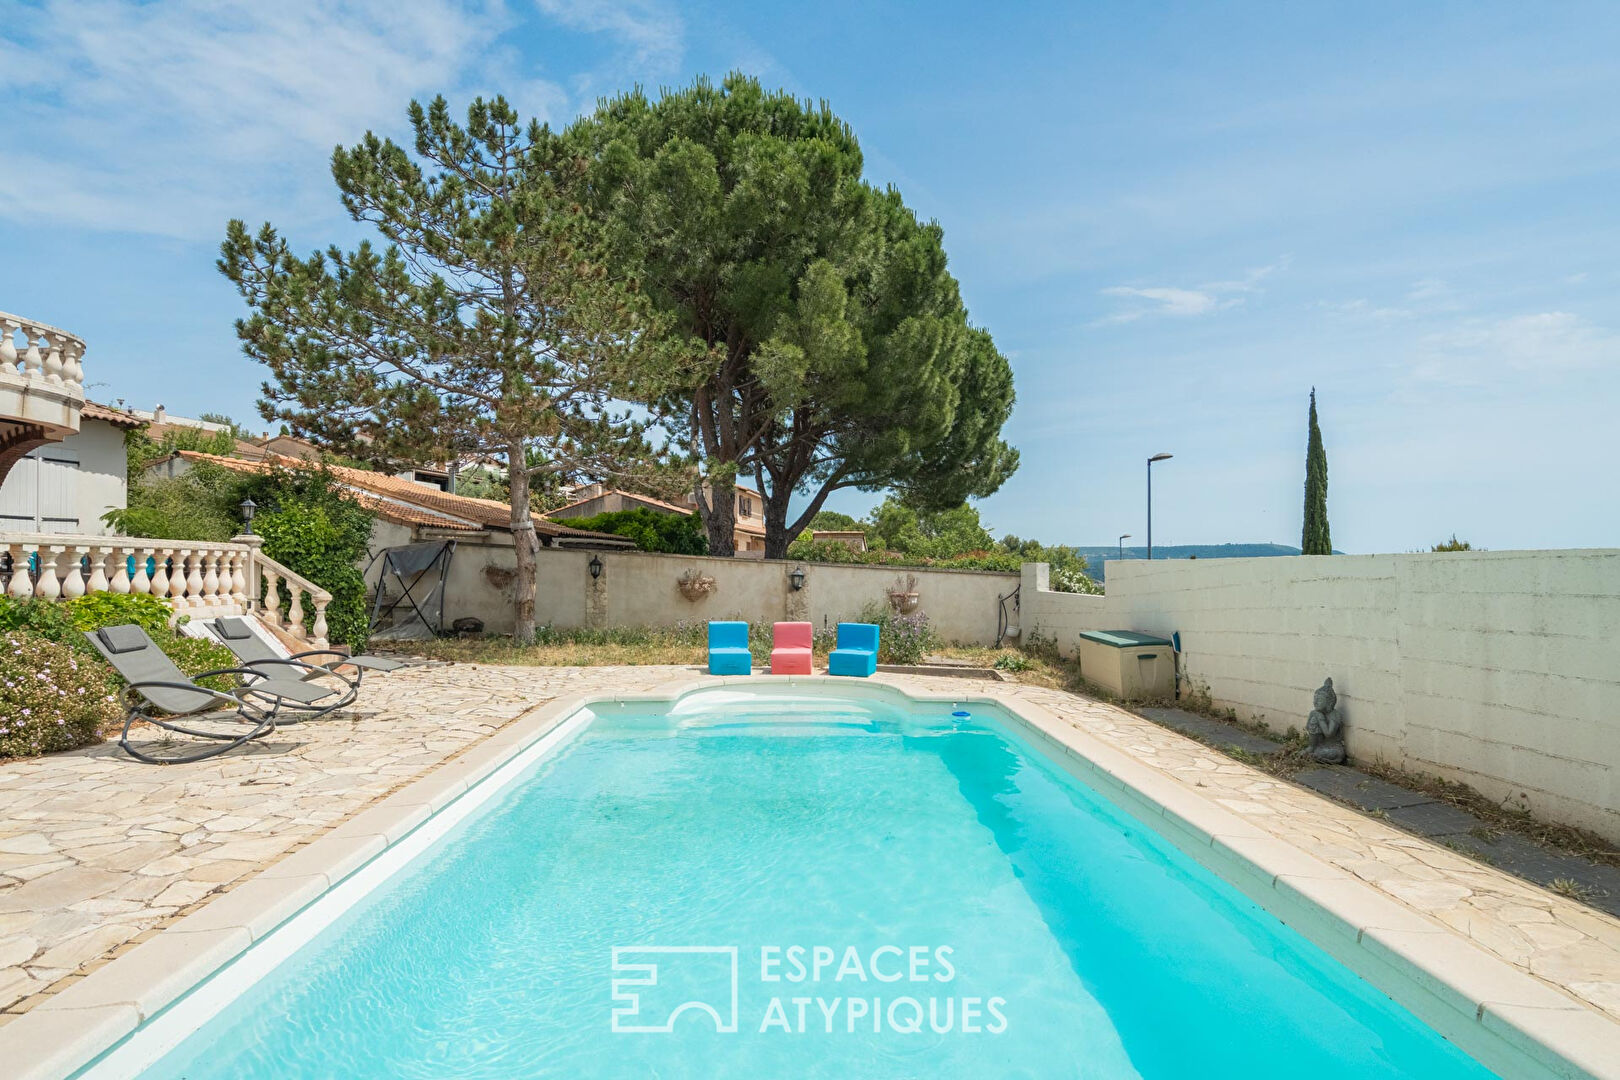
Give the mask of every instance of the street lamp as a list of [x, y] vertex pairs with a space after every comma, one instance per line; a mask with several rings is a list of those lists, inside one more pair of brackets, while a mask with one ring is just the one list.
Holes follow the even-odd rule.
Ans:
[[256, 503], [249, 497], [243, 500], [239, 505], [244, 523], [244, 530], [246, 535], [253, 535], [252, 523], [256, 509]]
[[598, 555], [593, 554], [588, 563], [588, 570], [593, 580], [599, 579], [603, 570], [603, 564]]
[[1170, 459], [1173, 455], [1166, 453], [1158, 453], [1147, 459], [1147, 559], [1152, 560], [1152, 520], [1151, 469], [1154, 462]]
[[803, 589], [806, 578], [806, 574], [802, 564], [791, 571], [789, 575], [790, 584], [793, 591], [798, 591]]
[[1119, 556], [1120, 560], [1123, 560], [1123, 540], [1126, 539], [1131, 538], [1132, 534], [1121, 534], [1119, 538]]

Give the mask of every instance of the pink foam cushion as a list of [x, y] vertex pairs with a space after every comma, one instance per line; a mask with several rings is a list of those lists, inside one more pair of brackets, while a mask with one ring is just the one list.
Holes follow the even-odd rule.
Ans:
[[781, 675], [812, 674], [812, 651], [808, 648], [775, 648], [771, 654], [770, 673]]
[[776, 622], [773, 626], [773, 649], [812, 649], [813, 630], [810, 622]]

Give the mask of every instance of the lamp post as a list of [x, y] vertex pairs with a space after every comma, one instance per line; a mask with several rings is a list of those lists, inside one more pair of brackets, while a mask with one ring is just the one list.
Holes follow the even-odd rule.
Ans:
[[1123, 560], [1123, 540], [1126, 539], [1131, 538], [1132, 534], [1121, 534], [1119, 538], [1119, 557], [1122, 562]]
[[1158, 453], [1147, 459], [1147, 559], [1152, 560], [1152, 503], [1151, 486], [1152, 466], [1154, 462], [1170, 459], [1173, 455], [1166, 453]]

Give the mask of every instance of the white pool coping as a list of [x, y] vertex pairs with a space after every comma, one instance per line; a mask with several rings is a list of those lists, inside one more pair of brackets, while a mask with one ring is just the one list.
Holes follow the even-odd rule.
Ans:
[[[118, 1076], [123, 1061], [149, 1060], [199, 1022], [190, 1015], [133, 1032], [196, 987], [191, 1003], [210, 1014], [501, 790], [504, 785], [573, 732], [563, 723], [590, 706], [607, 704], [672, 705], [691, 694], [725, 688], [780, 692], [808, 687], [829, 689], [846, 698], [877, 698], [904, 703], [994, 706], [1019, 722], [1053, 760], [1349, 967], [1503, 1077], [1620, 1078], [1620, 1023], [1491, 955], [1461, 935], [1287, 842], [1262, 831], [1183, 783], [995, 684], [956, 694], [913, 693], [883, 682], [821, 676], [739, 676], [677, 679], [646, 694], [580, 694], [539, 707], [435, 770], [370, 807], [0, 1029], [0, 1057], [15, 1080], [62, 1080], [117, 1046], [89, 1077]], [[272, 953], [248, 954], [250, 947], [296, 915]]]

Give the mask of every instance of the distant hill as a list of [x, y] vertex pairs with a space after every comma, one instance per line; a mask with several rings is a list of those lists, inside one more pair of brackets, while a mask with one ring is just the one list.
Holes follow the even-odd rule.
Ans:
[[[1299, 555], [1302, 551], [1299, 547], [1270, 543], [1234, 543], [1213, 545], [1155, 545], [1153, 553], [1155, 560], [1187, 559], [1195, 556], [1200, 559], [1239, 558]], [[1098, 582], [1105, 580], [1106, 564], [1121, 558], [1118, 546], [1078, 547], [1077, 551], [1087, 559], [1089, 575]], [[1125, 547], [1124, 554], [1125, 560], [1139, 560], [1147, 558], [1146, 547]]]

